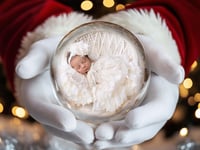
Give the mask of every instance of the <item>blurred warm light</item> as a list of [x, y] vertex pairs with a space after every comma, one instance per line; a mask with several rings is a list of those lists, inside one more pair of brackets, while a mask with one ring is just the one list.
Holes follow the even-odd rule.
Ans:
[[12, 114], [17, 117], [22, 118], [27, 118], [28, 116], [28, 112], [23, 108], [18, 106], [14, 106], [13, 108], [12, 106]]
[[194, 61], [192, 65], [191, 66], [190, 71], [192, 71], [196, 68], [198, 64], [197, 61]]
[[193, 86], [193, 82], [190, 78], [186, 78], [183, 82], [183, 86], [187, 89], [189, 89]]
[[87, 11], [91, 10], [93, 6], [93, 2], [89, 0], [84, 0], [81, 4], [81, 6], [80, 6], [82, 10]]
[[193, 96], [190, 96], [188, 99], [188, 103], [190, 106], [194, 106], [196, 103], [196, 101], [195, 101]]
[[108, 8], [109, 8], [113, 7], [115, 3], [114, 0], [103, 0], [103, 5]]
[[23, 125], [22, 124], [21, 120], [20, 120], [17, 118], [13, 117], [12, 121], [11, 119], [12, 124], [16, 125], [17, 126]]
[[179, 134], [180, 136], [184, 137], [188, 135], [188, 128], [184, 127], [185, 128], [180, 129]]
[[125, 9], [125, 6], [123, 4], [117, 4], [116, 8], [116, 12], [117, 11]]
[[179, 87], [179, 91], [180, 95], [182, 98], [186, 98], [189, 94], [189, 92], [183, 85], [182, 83]]
[[195, 117], [199, 119], [200, 119], [200, 108], [199, 108], [197, 109], [196, 109], [195, 113]]
[[196, 93], [194, 96], [194, 100], [197, 102], [200, 102], [200, 93]]
[[2, 103], [0, 103], [0, 113], [2, 113], [4, 109], [4, 107]]
[[198, 107], [200, 110], [200, 104], [199, 102]]
[[184, 120], [185, 116], [184, 113], [185, 115], [185, 111], [184, 107], [180, 106], [178, 106], [174, 113], [173, 117], [172, 118], [173, 121], [175, 122], [179, 122], [183, 120]]

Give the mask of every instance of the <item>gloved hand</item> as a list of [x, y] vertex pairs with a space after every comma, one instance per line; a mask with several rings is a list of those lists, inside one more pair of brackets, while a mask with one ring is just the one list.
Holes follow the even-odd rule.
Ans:
[[19, 61], [16, 67], [16, 71], [19, 77], [21, 78], [19, 88], [19, 94], [21, 98], [21, 102], [27, 109], [33, 118], [34, 118], [39, 122], [45, 126], [47, 130], [48, 130], [55, 135], [71, 141], [77, 143], [85, 145], [89, 144], [93, 142], [94, 136], [93, 129], [87, 124], [83, 122], [76, 120], [75, 116], [69, 111], [61, 106], [57, 105], [57, 98], [54, 90], [53, 85], [50, 74], [50, 61], [56, 48], [58, 44], [62, 37], [56, 37], [54, 38], [50, 38], [35, 42], [31, 47], [29, 52], [24, 58]]
[[165, 47], [154, 42], [151, 38], [144, 36], [138, 36], [139, 40], [143, 44], [148, 63], [152, 73], [149, 88], [146, 97], [143, 102], [140, 106], [130, 111], [127, 115], [124, 120], [118, 121], [114, 121], [105, 123], [98, 126], [95, 132], [96, 138], [98, 139], [95, 143], [96, 147], [100, 149], [114, 149], [122, 147], [129, 147], [133, 145], [138, 144], [150, 139], [157, 134], [159, 130], [163, 127], [167, 120], [171, 118], [175, 109], [178, 99], [179, 94], [178, 89], [178, 84], [183, 80], [184, 76], [184, 71], [182, 67], [173, 59], [165, 53]]

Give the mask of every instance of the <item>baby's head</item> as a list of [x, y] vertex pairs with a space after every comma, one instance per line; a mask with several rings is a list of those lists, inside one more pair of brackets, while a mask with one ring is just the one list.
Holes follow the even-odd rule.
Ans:
[[86, 55], [84, 56], [77, 55], [73, 56], [70, 60], [69, 63], [71, 66], [73, 68], [78, 72], [82, 74], [87, 74], [88, 70], [89, 71], [91, 64], [91, 59]]
[[68, 64], [78, 72], [82, 74], [86, 74], [89, 70], [91, 65], [91, 60], [88, 56], [89, 50], [89, 45], [86, 43], [82, 41], [77, 41], [79, 42], [72, 43], [69, 48], [69, 52], [67, 58]]

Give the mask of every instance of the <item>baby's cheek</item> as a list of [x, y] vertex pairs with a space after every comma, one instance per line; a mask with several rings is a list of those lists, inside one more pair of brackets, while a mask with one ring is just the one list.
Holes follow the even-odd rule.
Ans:
[[89, 62], [88, 67], [89, 70], [91, 66], [91, 62]]

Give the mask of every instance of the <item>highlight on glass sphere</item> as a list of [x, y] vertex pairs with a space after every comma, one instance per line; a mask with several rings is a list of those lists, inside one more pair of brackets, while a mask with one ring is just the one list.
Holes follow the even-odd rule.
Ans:
[[77, 119], [88, 122], [93, 124], [97, 124], [105, 121], [122, 119], [128, 111], [138, 106], [143, 100], [147, 90], [150, 78], [149, 70], [147, 67], [143, 48], [136, 36], [132, 33], [120, 26], [115, 24], [102, 21], [96, 21], [84, 24], [76, 28], [70, 32], [61, 40], [53, 57], [51, 64], [51, 74], [59, 104], [73, 112]]

